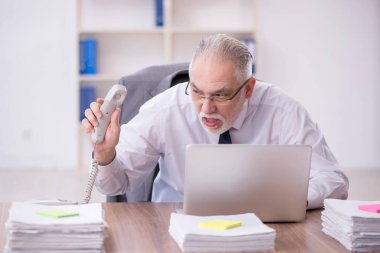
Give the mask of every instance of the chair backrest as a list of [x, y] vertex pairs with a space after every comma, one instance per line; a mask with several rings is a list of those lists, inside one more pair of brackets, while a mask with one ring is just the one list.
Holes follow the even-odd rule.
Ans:
[[[129, 75], [124, 76], [120, 79], [119, 83], [127, 87], [128, 93], [127, 97], [121, 107], [121, 111], [120, 124], [124, 124], [131, 120], [138, 112], [141, 106], [147, 101], [156, 95], [173, 86], [179, 83], [189, 81], [188, 70], [189, 63], [175, 63], [177, 64], [157, 65], [148, 67]], [[151, 201], [152, 187], [154, 179], [159, 171], [158, 163], [156, 167], [147, 178], [147, 180], [137, 189], [122, 195], [111, 196], [107, 196], [107, 202], [134, 202]]]

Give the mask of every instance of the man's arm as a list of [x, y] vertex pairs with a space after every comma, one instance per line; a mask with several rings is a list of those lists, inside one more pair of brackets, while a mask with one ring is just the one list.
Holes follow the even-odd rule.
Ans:
[[304, 108], [300, 104], [295, 104], [294, 107], [284, 113], [284, 130], [281, 137], [283, 143], [292, 144], [306, 144], [312, 146], [312, 155], [308, 194], [308, 209], [323, 207], [324, 199], [329, 198], [346, 199], [348, 195], [348, 180], [344, 173], [341, 170], [335, 158], [325, 140], [322, 133], [315, 122], [313, 122]]
[[337, 163], [333, 163], [321, 156], [317, 153], [313, 153], [311, 169], [309, 182], [308, 201], [308, 205], [307, 209], [312, 209], [316, 208], [323, 207], [324, 199], [328, 198], [343, 199], [347, 199], [348, 193], [348, 189], [349, 185], [348, 180], [346, 176], [340, 169]]
[[120, 127], [120, 136], [117, 144], [115, 148], [115, 154], [111, 158], [111, 162], [104, 164], [100, 164], [98, 174], [95, 183], [98, 191], [106, 195], [117, 195], [132, 191], [138, 188], [146, 179], [154, 169], [159, 159], [160, 155], [159, 149], [160, 147], [160, 139], [158, 138], [160, 131], [160, 110], [154, 108], [147, 110], [142, 110], [130, 121]]

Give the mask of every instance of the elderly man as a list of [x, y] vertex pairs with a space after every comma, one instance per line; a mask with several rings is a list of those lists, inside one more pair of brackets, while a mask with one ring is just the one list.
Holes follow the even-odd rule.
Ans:
[[[203, 39], [194, 54], [189, 67], [190, 82], [179, 84], [154, 97], [142, 106], [137, 116], [125, 125], [119, 126], [118, 119], [121, 111], [117, 108], [114, 112], [103, 143], [96, 145], [94, 149], [95, 156], [100, 165], [99, 172], [96, 182], [98, 190], [104, 194], [113, 195], [131, 191], [140, 185], [155, 166], [160, 161], [160, 172], [155, 180], [152, 200], [158, 202], [181, 202], [183, 198], [185, 154], [185, 147], [192, 143], [215, 144], [226, 138], [233, 143], [256, 144], [310, 144], [313, 150], [308, 195], [308, 209], [322, 207], [324, 198], [347, 198], [348, 182], [347, 178], [341, 171], [320, 130], [300, 104], [273, 85], [258, 81], [252, 76], [252, 56], [247, 48], [239, 41], [226, 35], [218, 34]], [[99, 99], [85, 111], [86, 117], [81, 124], [89, 135], [98, 123], [97, 119], [102, 116], [99, 108], [103, 101]]]

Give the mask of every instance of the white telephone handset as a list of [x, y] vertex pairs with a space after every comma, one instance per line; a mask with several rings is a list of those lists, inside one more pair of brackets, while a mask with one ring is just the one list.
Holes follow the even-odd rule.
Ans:
[[107, 94], [104, 100], [104, 103], [101, 105], [100, 109], [102, 113], [102, 117], [98, 120], [99, 126], [95, 127], [95, 131], [92, 135], [92, 141], [96, 144], [101, 143], [103, 140], [107, 129], [110, 122], [112, 112], [114, 111], [116, 107], [121, 105], [126, 97], [127, 91], [125, 86], [118, 84], [114, 84]]

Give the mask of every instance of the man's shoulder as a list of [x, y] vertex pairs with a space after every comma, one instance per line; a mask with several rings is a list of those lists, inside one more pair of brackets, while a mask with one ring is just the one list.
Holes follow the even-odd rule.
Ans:
[[255, 85], [254, 92], [250, 102], [252, 104], [258, 106], [262, 105], [263, 106], [267, 105], [268, 106], [276, 107], [280, 108], [284, 110], [290, 109], [299, 106], [299, 102], [295, 99], [289, 95], [282, 89], [278, 86], [273, 84], [261, 81], [257, 81]]
[[140, 110], [144, 110], [148, 109], [155, 110], [162, 110], [175, 107], [181, 106], [185, 106], [189, 104], [189, 98], [186, 94], [185, 96], [185, 91], [186, 83], [181, 83], [168, 89], [167, 89], [153, 97], [149, 100], [142, 106]]

